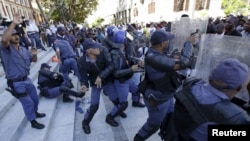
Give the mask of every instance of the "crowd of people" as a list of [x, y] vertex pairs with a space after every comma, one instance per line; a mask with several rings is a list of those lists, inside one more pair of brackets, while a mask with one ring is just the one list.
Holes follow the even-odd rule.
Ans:
[[[195, 43], [195, 35], [190, 35], [186, 39], [181, 52], [173, 54], [168, 51], [170, 43], [176, 36], [171, 33], [171, 22], [164, 22], [148, 24], [144, 27], [135, 24], [121, 25], [108, 25], [102, 28], [88, 28], [84, 27], [80, 28], [72, 21], [61, 23], [53, 22], [53, 24], [42, 26], [37, 26], [33, 20], [24, 20], [16, 13], [12, 22], [8, 27], [3, 35], [0, 47], [1, 53], [1, 57], [5, 70], [7, 82], [10, 91], [22, 104], [26, 117], [30, 121], [33, 128], [41, 129], [45, 127], [43, 124], [37, 122], [36, 119], [47, 115], [38, 112], [38, 106], [39, 100], [36, 89], [33, 83], [29, 78], [30, 65], [31, 61], [36, 61], [37, 57], [37, 50], [27, 51], [31, 48], [46, 50], [45, 46], [52, 47], [56, 54], [60, 68], [60, 72], [52, 72], [48, 64], [43, 63], [39, 72], [38, 81], [40, 95], [49, 98], [55, 98], [63, 94], [63, 102], [73, 102], [70, 96], [83, 97], [86, 92], [90, 90], [90, 105], [82, 120], [82, 128], [85, 134], [91, 134], [90, 123], [99, 107], [100, 96], [102, 91], [107, 95], [113, 104], [113, 108], [108, 113], [105, 119], [106, 123], [114, 127], [120, 126], [116, 119], [119, 116], [123, 118], [129, 118], [125, 112], [128, 106], [128, 95], [131, 94], [132, 100], [132, 106], [142, 108], [146, 107], [148, 112], [148, 118], [134, 137], [134, 141], [144, 141], [160, 129], [164, 120], [170, 118], [167, 127], [167, 134], [162, 138], [169, 141], [180, 140], [186, 141], [190, 140], [203, 141], [207, 140], [207, 125], [214, 124], [250, 124], [250, 117], [246, 112], [239, 107], [235, 107], [231, 100], [242, 88], [248, 82], [249, 72], [247, 65], [234, 58], [229, 58], [220, 62], [210, 74], [208, 83], [200, 79], [191, 79], [176, 72], [189, 68], [191, 63], [191, 57], [193, 53], [193, 47]], [[234, 36], [240, 36], [246, 38], [250, 38], [250, 21], [241, 17], [236, 17], [231, 15], [225, 19], [208, 20], [207, 34], [216, 34]], [[71, 80], [70, 72], [74, 73], [81, 85], [79, 92], [71, 90], [74, 86]], [[17, 28], [21, 22], [23, 28]], [[219, 113], [223, 118], [215, 117]], [[225, 106], [230, 108], [230, 114]], [[205, 111], [210, 110], [209, 115]], [[139, 100], [143, 96], [143, 101]], [[200, 117], [200, 121], [195, 121]], [[176, 91], [181, 87], [180, 91]]]

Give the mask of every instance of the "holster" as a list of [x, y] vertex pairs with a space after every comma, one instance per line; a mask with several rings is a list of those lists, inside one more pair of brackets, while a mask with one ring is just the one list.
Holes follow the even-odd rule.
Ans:
[[146, 99], [152, 107], [155, 107], [163, 102], [165, 101], [163, 101], [158, 99], [153, 96], [153, 94], [150, 94]]
[[8, 80], [7, 82], [8, 88], [4, 89], [7, 91], [10, 93], [11, 93], [11, 95], [18, 99], [18, 98], [27, 96], [27, 93], [26, 92], [22, 93], [17, 93], [14, 89], [13, 83], [15, 82]]
[[11, 95], [18, 99], [18, 98], [27, 96], [27, 93], [19, 93], [19, 94], [14, 91], [14, 90], [10, 88], [6, 88], [5, 90], [9, 92], [10, 94], [11, 92]]

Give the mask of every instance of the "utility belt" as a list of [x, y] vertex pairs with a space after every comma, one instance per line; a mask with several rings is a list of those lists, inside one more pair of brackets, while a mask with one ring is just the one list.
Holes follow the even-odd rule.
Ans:
[[67, 56], [69, 57], [64, 57], [61, 59], [62, 61], [63, 62], [68, 59], [72, 58], [76, 58], [73, 56]]
[[8, 79], [7, 81], [11, 83], [22, 81], [26, 81], [28, 77], [26, 76], [22, 77], [13, 79]]
[[121, 78], [116, 79], [119, 80], [120, 83], [125, 83], [125, 81], [131, 78], [132, 78], [133, 74], [132, 75], [128, 75]]
[[18, 98], [27, 96], [27, 93], [26, 92], [22, 93], [18, 93], [15, 91], [13, 83], [16, 82], [26, 81], [27, 80], [27, 76], [24, 77], [15, 79], [8, 79], [7, 82], [8, 88], [4, 89], [7, 91], [11, 93], [12, 95], [13, 96], [18, 99]]

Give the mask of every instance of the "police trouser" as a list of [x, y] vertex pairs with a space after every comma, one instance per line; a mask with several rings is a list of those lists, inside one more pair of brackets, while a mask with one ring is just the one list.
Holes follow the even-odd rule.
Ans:
[[44, 93], [42, 95], [48, 98], [55, 98], [59, 96], [60, 94], [61, 96], [60, 86], [56, 86], [58, 87], [44, 89], [40, 92]]
[[101, 88], [97, 88], [96, 86], [92, 86], [91, 91], [91, 95], [90, 106], [87, 111], [85, 115], [84, 114], [84, 119], [88, 124], [91, 121], [94, 115], [97, 111], [99, 107], [100, 95], [102, 89], [106, 91], [104, 92], [107, 92], [110, 99], [112, 101], [118, 98], [116, 97], [118, 96], [115, 96], [116, 93], [113, 83], [109, 82], [111, 83], [108, 83]]
[[76, 60], [72, 57], [71, 58], [67, 58], [62, 60], [62, 63], [61, 70], [64, 77], [64, 80], [63, 85], [65, 86], [67, 82], [71, 80], [69, 76], [69, 73], [72, 68], [74, 72], [78, 79], [79, 81], [80, 79], [80, 75], [78, 69]]
[[21, 103], [25, 114], [28, 121], [31, 121], [35, 119], [36, 117], [35, 113], [38, 109], [38, 105], [39, 101], [37, 93], [36, 88], [33, 83], [29, 78], [28, 78], [23, 81], [12, 81], [8, 80], [7, 82], [8, 84], [13, 90], [17, 95], [18, 99]]
[[144, 101], [146, 106], [148, 110], [148, 115], [149, 115], [146, 122], [139, 131], [138, 134], [144, 138], [145, 139], [149, 138], [152, 134], [153, 134], [159, 129], [161, 124], [165, 117], [167, 113], [172, 112], [173, 108], [173, 98], [170, 99], [164, 102], [160, 102], [159, 104], [155, 106], [151, 106], [151, 105], [148, 100], [144, 98]]
[[140, 98], [136, 93], [138, 89], [138, 87], [135, 83], [134, 79], [132, 78], [129, 79], [124, 81], [125, 82], [120, 82], [119, 80], [115, 80], [114, 83], [114, 84], [116, 91], [117, 95], [118, 93], [118, 98], [120, 103], [111, 110], [111, 115], [114, 116], [120, 115], [123, 111], [125, 111], [128, 105], [128, 96], [129, 92], [132, 93], [133, 101], [137, 101], [138, 102]]
[[76, 96], [80, 95], [79, 94], [79, 93], [73, 90], [72, 90], [69, 88], [65, 86], [56, 86], [58, 87], [50, 88], [43, 88], [41, 91], [42, 95], [48, 98], [55, 98], [62, 94]]

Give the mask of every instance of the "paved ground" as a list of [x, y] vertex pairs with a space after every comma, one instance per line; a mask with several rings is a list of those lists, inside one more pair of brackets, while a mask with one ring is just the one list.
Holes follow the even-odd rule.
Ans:
[[[75, 128], [74, 141], [133, 141], [134, 136], [144, 123], [146, 120], [147, 116], [148, 116], [146, 107], [144, 108], [136, 108], [132, 107], [131, 100], [131, 95], [129, 95], [129, 105], [125, 112], [127, 112], [126, 113], [128, 117], [126, 118], [117, 117], [116, 119], [119, 123], [119, 127], [112, 127], [105, 122], [105, 118], [107, 114], [111, 109], [113, 104], [109, 101], [108, 97], [103, 94], [101, 94], [100, 105], [98, 110], [91, 123], [90, 122], [91, 130], [91, 134], [87, 135], [84, 133], [81, 127], [81, 124], [84, 114], [89, 105], [89, 100], [90, 96], [88, 93], [85, 98], [81, 99], [76, 99], [81, 101], [80, 105], [84, 112], [84, 113], [76, 112]], [[157, 133], [150, 138], [146, 141], [159, 141], [161, 140]]]

